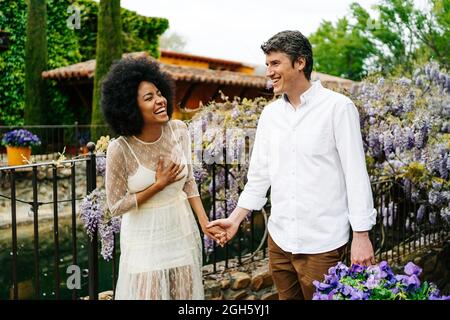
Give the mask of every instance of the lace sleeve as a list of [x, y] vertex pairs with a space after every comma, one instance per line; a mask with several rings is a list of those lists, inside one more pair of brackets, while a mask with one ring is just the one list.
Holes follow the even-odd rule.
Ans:
[[107, 150], [106, 161], [106, 169], [105, 180], [106, 192], [108, 208], [113, 216], [121, 215], [132, 210], [137, 209], [137, 202], [135, 194], [131, 194], [128, 190], [127, 181], [127, 163], [121, 146], [118, 140], [115, 140], [110, 143]]
[[184, 186], [183, 190], [186, 194], [188, 198], [199, 196], [198, 188], [193, 174], [192, 155], [192, 149], [191, 142], [190, 133], [185, 123], [181, 121], [177, 121], [177, 127], [179, 135], [182, 148], [187, 161], [186, 165], [188, 170], [187, 178]]

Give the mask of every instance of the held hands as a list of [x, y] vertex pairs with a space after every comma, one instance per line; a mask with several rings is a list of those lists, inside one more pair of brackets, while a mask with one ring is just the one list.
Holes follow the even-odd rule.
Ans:
[[225, 234], [219, 234], [217, 238], [219, 239], [217, 240], [219, 245], [223, 246], [234, 237], [239, 227], [239, 223], [229, 218], [225, 218], [227, 219], [218, 219], [208, 223], [205, 228], [211, 232], [211, 230], [215, 230], [215, 228], [219, 227], [224, 230], [225, 230]]
[[159, 185], [162, 190], [168, 185], [174, 182], [181, 180], [185, 176], [183, 175], [179, 176], [183, 169], [184, 169], [185, 165], [180, 164], [176, 164], [172, 162], [165, 168], [163, 160], [161, 157], [158, 162], [157, 169], [155, 177], [156, 181], [155, 184]]
[[215, 241], [216, 241], [216, 243], [222, 247], [225, 245], [226, 241], [224, 240], [226, 237], [226, 231], [222, 228], [218, 226], [207, 228], [205, 224], [201, 226], [203, 233]]

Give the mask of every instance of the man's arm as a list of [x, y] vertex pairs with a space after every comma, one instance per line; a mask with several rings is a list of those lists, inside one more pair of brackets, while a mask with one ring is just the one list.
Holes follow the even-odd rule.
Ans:
[[260, 117], [255, 137], [247, 178], [247, 182], [239, 198], [237, 206], [227, 219], [219, 219], [211, 222], [206, 226], [209, 228], [219, 226], [227, 230], [227, 236], [225, 241], [229, 241], [233, 238], [237, 231], [241, 222], [251, 210], [259, 210], [264, 206], [267, 201], [266, 195], [270, 184], [268, 162], [269, 144], [266, 138], [266, 133], [265, 112], [263, 111]]
[[266, 110], [264, 110], [261, 115], [258, 124], [255, 136], [247, 177], [247, 182], [239, 198], [237, 205], [237, 207], [244, 208], [248, 210], [261, 210], [267, 201], [267, 192], [270, 186], [269, 171], [269, 148], [270, 144], [268, 139], [269, 129], [267, 122]]
[[333, 122], [336, 145], [344, 174], [347, 193], [347, 200], [349, 212], [349, 220], [353, 230], [353, 240], [351, 250], [351, 257], [352, 263], [363, 265], [369, 265], [374, 262], [374, 257], [372, 245], [368, 236], [368, 232], [376, 222], [376, 212], [373, 206], [372, 192], [365, 161], [365, 155], [362, 142], [361, 132], [358, 112], [353, 103], [349, 103], [336, 106]]

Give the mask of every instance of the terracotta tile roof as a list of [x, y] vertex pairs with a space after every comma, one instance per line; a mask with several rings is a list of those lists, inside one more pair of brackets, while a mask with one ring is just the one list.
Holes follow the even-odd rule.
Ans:
[[313, 71], [311, 75], [311, 80], [319, 80], [324, 83], [338, 83], [344, 85], [351, 85], [355, 82], [354, 81], [347, 79], [318, 72]]
[[237, 67], [248, 66], [238, 61], [227, 60], [221, 59], [202, 56], [185, 53], [178, 52], [165, 50], [160, 50], [161, 54], [161, 57], [174, 58], [182, 59], [186, 60], [197, 61], [201, 62], [214, 63], [236, 67]]
[[[253, 75], [249, 75], [241, 73], [229, 71], [223, 71], [173, 65], [161, 63], [161, 69], [170, 74], [175, 80], [182, 81], [199, 82], [220, 84], [229, 85], [236, 85], [248, 87], [265, 88], [266, 84], [266, 80], [265, 77]], [[95, 73], [95, 60], [91, 60], [79, 63], [43, 72], [41, 76], [45, 79], [64, 80], [71, 79], [93, 78]], [[124, 57], [128, 56], [137, 57], [146, 57], [149, 59], [154, 59], [145, 52], [137, 52], [139, 53], [125, 54]]]
[[[45, 79], [52, 79], [56, 80], [65, 79], [74, 79], [89, 78], [93, 78], [95, 74], [95, 69], [96, 63], [95, 59], [63, 67], [58, 68], [51, 70], [42, 72], [41, 76]], [[148, 57], [149, 55], [145, 52], [139, 52], [135, 53], [123, 54], [123, 57]]]
[[[161, 69], [169, 74], [177, 81], [183, 81], [207, 83], [211, 83], [225, 85], [234, 85], [246, 87], [265, 88], [268, 80], [263, 76], [259, 75], [250, 75], [237, 72], [207, 69], [167, 64], [160, 62]], [[93, 78], [95, 73], [95, 59], [43, 72], [41, 76], [45, 79], [63, 80], [74, 79]], [[320, 79], [322, 83], [333, 83], [344, 86], [351, 86], [354, 82], [350, 80], [317, 72], [312, 72], [311, 78], [314, 80]], [[134, 53], [124, 54], [123, 57], [144, 57], [153, 60], [147, 52], [136, 52]]]
[[63, 79], [69, 79], [76, 78], [74, 79], [87, 78], [93, 78], [95, 71], [95, 60], [91, 60], [71, 65], [64, 67], [57, 68], [52, 70], [42, 72], [42, 77], [45, 79], [52, 79], [56, 80]]
[[249, 87], [265, 88], [267, 81], [263, 76], [249, 75], [241, 73], [229, 71], [225, 71], [205, 69], [191, 67], [179, 66], [161, 63], [161, 69], [171, 75], [175, 80], [180, 81], [200, 82], [227, 85], [235, 85]]

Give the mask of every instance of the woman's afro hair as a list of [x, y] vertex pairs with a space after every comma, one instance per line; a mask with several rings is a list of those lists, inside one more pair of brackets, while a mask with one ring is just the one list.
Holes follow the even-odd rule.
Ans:
[[105, 120], [115, 133], [126, 136], [141, 134], [143, 126], [143, 118], [137, 102], [137, 96], [138, 88], [141, 82], [146, 81], [152, 83], [159, 89], [161, 93], [167, 100], [167, 113], [170, 119], [173, 112], [174, 83], [169, 75], [161, 71], [157, 62], [151, 61], [146, 58], [123, 58], [114, 64], [102, 82], [101, 93], [101, 107]]

